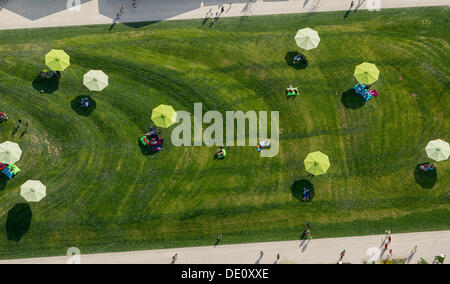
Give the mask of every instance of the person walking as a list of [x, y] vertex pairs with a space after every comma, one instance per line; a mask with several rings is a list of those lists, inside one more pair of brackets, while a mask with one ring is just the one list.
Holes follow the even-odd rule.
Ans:
[[280, 254], [278, 252], [277, 257], [277, 262], [280, 258]]
[[311, 229], [311, 221], [307, 221], [306, 224], [306, 229], [309, 229], [307, 230]]
[[176, 262], [177, 258], [177, 254], [178, 256], [177, 252], [172, 258], [172, 264], [174, 264]]
[[411, 254], [415, 254], [417, 250], [417, 247], [419, 246], [415, 245], [411, 252]]
[[385, 237], [386, 239], [389, 235], [390, 237], [391, 232], [390, 234], [390, 229], [386, 229], [385, 231], [386, 235]]
[[388, 248], [388, 243], [385, 243], [384, 248], [385, 252]]
[[345, 255], [346, 250], [344, 249], [340, 254], [340, 262], [342, 260]]
[[262, 259], [264, 252], [263, 254], [263, 250], [261, 250], [260, 252], [260, 256]]
[[354, 5], [354, 1], [351, 1], [350, 8], [351, 9], [352, 9]]
[[391, 240], [391, 236], [389, 234], [388, 239], [388, 244], [390, 244]]
[[390, 249], [388, 254], [386, 258], [387, 261], [391, 256], [392, 258], [392, 249]]

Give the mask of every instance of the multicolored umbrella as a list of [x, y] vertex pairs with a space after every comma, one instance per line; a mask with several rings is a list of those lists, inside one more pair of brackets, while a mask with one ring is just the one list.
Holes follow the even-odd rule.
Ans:
[[0, 144], [0, 162], [7, 164], [12, 164], [20, 160], [21, 155], [22, 151], [17, 143], [7, 141], [5, 142]]
[[94, 91], [100, 91], [104, 89], [104, 88], [108, 86], [108, 77], [103, 71], [99, 70], [90, 70], [90, 71], [83, 75], [83, 83], [89, 90]]
[[380, 72], [376, 66], [376, 65], [372, 63], [365, 62], [361, 64], [357, 66], [356, 66], [355, 70], [354, 75], [358, 82], [364, 84], [369, 85], [377, 81], [379, 76]]
[[298, 31], [295, 37], [295, 40], [298, 46], [302, 48], [302, 49], [309, 50], [317, 47], [320, 41], [320, 38], [318, 34], [315, 30], [308, 28], [303, 28], [305, 29], [298, 30]]
[[20, 195], [27, 201], [30, 202], [37, 202], [44, 198], [46, 195], [46, 186], [41, 183], [40, 181], [36, 180], [28, 180], [28, 181], [24, 183], [21, 187]]
[[62, 71], [66, 69], [66, 68], [70, 66], [70, 56], [63, 51], [65, 50], [61, 50], [53, 49], [45, 55], [45, 63], [48, 67], [54, 71]]
[[157, 107], [153, 109], [151, 118], [155, 124], [156, 126], [166, 128], [170, 127], [170, 126], [176, 122], [177, 114], [175, 110], [174, 110], [172, 106], [162, 104]]
[[325, 174], [330, 166], [330, 164], [328, 156], [323, 153], [319, 151], [309, 153], [304, 161], [306, 171], [314, 175], [318, 175]]
[[440, 161], [446, 160], [449, 158], [450, 154], [450, 148], [449, 143], [446, 142], [440, 139], [430, 141], [429, 142], [425, 148], [428, 157], [434, 160], [439, 162]]

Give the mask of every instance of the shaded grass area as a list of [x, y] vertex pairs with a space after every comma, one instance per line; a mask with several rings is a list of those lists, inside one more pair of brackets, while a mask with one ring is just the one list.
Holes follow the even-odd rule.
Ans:
[[[394, 233], [449, 229], [449, 162], [438, 163], [434, 178], [417, 176], [416, 166], [427, 161], [424, 147], [429, 140], [440, 138], [448, 141], [450, 99], [448, 95], [449, 57], [448, 32], [442, 30], [449, 9], [436, 7], [351, 13], [344, 21], [344, 12], [238, 18], [224, 18], [210, 28], [199, 20], [161, 22], [133, 27], [118, 24], [109, 32], [109, 25], [10, 31], [0, 31], [0, 111], [7, 113], [11, 120], [0, 124], [0, 139], [18, 142], [23, 150], [22, 159], [17, 164], [23, 172], [9, 182], [0, 180], [0, 258], [54, 255], [64, 255], [68, 247], [76, 246], [84, 253], [204, 245], [214, 245], [218, 233], [225, 234], [220, 244], [299, 239], [306, 221], [312, 220], [312, 238], [373, 234], [383, 233], [388, 226]], [[274, 158], [262, 160], [254, 147], [232, 147], [224, 160], [216, 161], [212, 158], [217, 147], [174, 147], [170, 142], [171, 128], [161, 131], [166, 140], [164, 150], [152, 156], [137, 141], [151, 126], [151, 109], [161, 104], [172, 104], [175, 109], [192, 112], [195, 102], [203, 103], [203, 111], [216, 110], [222, 113], [229, 110], [280, 111], [280, 154]], [[51, 48], [63, 48], [71, 57], [72, 65], [64, 71], [54, 91], [43, 94], [32, 85], [37, 73], [44, 68], [43, 57]], [[19, 195], [20, 185], [28, 179], [40, 179], [47, 187], [47, 195], [40, 203], [30, 204], [30, 223], [23, 221], [12, 227], [7, 214], [24, 200]], [[374, 62], [381, 71], [380, 79], [372, 87], [378, 90], [380, 96], [365, 103], [350, 89], [357, 83], [353, 77], [354, 67], [364, 61]], [[309, 152], [320, 150], [330, 156], [331, 167], [327, 174], [309, 179], [314, 195], [311, 201], [304, 203], [299, 195], [306, 183], [303, 161]], [[79, 101], [89, 93], [82, 83], [82, 75], [91, 69], [102, 69], [109, 77], [110, 85], [103, 91], [88, 96], [94, 107], [87, 113], [79, 108]], [[309, 26], [320, 33], [322, 40], [317, 50], [304, 51], [298, 49], [293, 38], [298, 27]], [[286, 100], [284, 90], [291, 83], [298, 86], [302, 94], [294, 100]], [[293, 68], [291, 58], [298, 51], [308, 59], [305, 68]], [[30, 125], [25, 135], [23, 127], [13, 134], [18, 118]], [[12, 228], [16, 228], [14, 240], [8, 240]]]

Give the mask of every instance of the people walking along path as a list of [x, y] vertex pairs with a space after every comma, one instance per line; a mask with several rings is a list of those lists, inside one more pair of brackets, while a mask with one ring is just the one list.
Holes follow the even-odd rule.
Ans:
[[[359, 264], [372, 257], [379, 257], [368, 252], [377, 251], [382, 252], [379, 241], [385, 237], [382, 232], [378, 235], [336, 238], [316, 239], [308, 245], [308, 249], [303, 252], [299, 245], [302, 240], [227, 245], [223, 244], [214, 248], [213, 244], [209, 246], [140, 251], [119, 252], [83, 255], [83, 247], [79, 248], [81, 252], [80, 260], [81, 264], [96, 263], [119, 263], [152, 263], [167, 264], [174, 255], [182, 255], [182, 258], [175, 259], [177, 264], [200, 264], [204, 263], [211, 264], [254, 264], [255, 260], [261, 264], [273, 264], [278, 254], [282, 257], [276, 263], [324, 263], [335, 264], [345, 247], [345, 257], [341, 260], [345, 263]], [[392, 234], [392, 238], [396, 241], [391, 243], [390, 248], [394, 253], [389, 258], [409, 258], [409, 264], [417, 264], [419, 257], [423, 258], [431, 264], [435, 256], [442, 254], [446, 255], [445, 263], [450, 263], [450, 230], [448, 231], [437, 231], [414, 233]], [[0, 264], [7, 263], [67, 263], [68, 256], [55, 257], [11, 260], [0, 260]], [[415, 248], [420, 247], [412, 254], [411, 248]], [[389, 255], [387, 251], [382, 257], [385, 258]], [[264, 257], [260, 257], [263, 250]], [[61, 252], [62, 256], [67, 252]]]
[[[65, 2], [59, 11], [55, 11], [55, 1], [51, 0], [30, 1], [26, 0], [14, 0], [0, 3], [0, 30], [9, 29], [86, 25], [101, 24], [112, 24], [115, 18], [121, 22], [134, 22], [187, 19], [202, 19], [209, 9], [217, 10], [217, 5], [207, 5], [207, 3], [201, 7], [198, 0], [176, 1], [139, 1], [139, 9], [135, 9], [132, 3], [127, 3], [124, 8], [119, 11], [119, 17], [116, 9], [126, 2], [118, 0], [102, 1], [92, 0], [75, 7], [67, 7]], [[233, 17], [257, 15], [304, 13], [328, 11], [346, 11], [349, 7], [349, 2], [341, 0], [311, 1], [304, 5], [304, 0], [284, 1], [261, 1], [251, 2], [241, 1], [228, 6], [226, 12], [221, 13], [220, 17]], [[410, 7], [433, 6], [448, 6], [448, 0], [382, 0], [380, 9]], [[368, 9], [366, 0], [357, 10], [363, 10]], [[27, 9], [25, 12], [20, 9]]]

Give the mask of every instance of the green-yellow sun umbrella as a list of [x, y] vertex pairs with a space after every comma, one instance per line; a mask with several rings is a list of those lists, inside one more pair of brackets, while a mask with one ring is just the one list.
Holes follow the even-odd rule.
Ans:
[[425, 149], [428, 156], [430, 158], [436, 161], [441, 161], [446, 160], [449, 158], [450, 154], [450, 148], [449, 143], [446, 142], [440, 139], [436, 139], [438, 140], [433, 140], [428, 143]]
[[330, 166], [330, 164], [328, 156], [323, 153], [319, 151], [315, 152], [313, 152], [309, 153], [304, 161], [306, 171], [314, 175], [318, 175], [325, 174]]
[[376, 65], [372, 63], [365, 62], [361, 64], [357, 66], [356, 66], [355, 70], [354, 75], [358, 82], [364, 84], [369, 85], [377, 81], [379, 76], [380, 72], [376, 66]]
[[89, 90], [94, 91], [100, 91], [104, 89], [104, 88], [108, 86], [108, 77], [103, 71], [99, 70], [90, 70], [90, 71], [83, 75], [83, 83]]
[[157, 107], [153, 109], [151, 118], [155, 125], [159, 127], [167, 128], [169, 127], [176, 122], [177, 114], [173, 107], [169, 105], [166, 105], [162, 104]]
[[21, 187], [20, 193], [21, 195], [26, 201], [31, 202], [38, 202], [46, 196], [46, 186], [41, 183], [40, 181], [36, 180], [28, 180], [28, 181], [24, 183]]
[[0, 144], [0, 162], [7, 164], [12, 164], [16, 162], [21, 159], [20, 158], [22, 153], [22, 151], [17, 143], [7, 141]]
[[62, 71], [66, 69], [66, 68], [70, 66], [70, 57], [66, 52], [65, 54], [64, 50], [53, 49], [45, 55], [45, 63], [51, 70], [56, 71]]
[[302, 48], [302, 49], [309, 50], [317, 47], [320, 41], [320, 38], [317, 32], [317, 31], [314, 30], [310, 28], [303, 28], [305, 29], [298, 30], [298, 31], [295, 37], [295, 40], [298, 46]]

